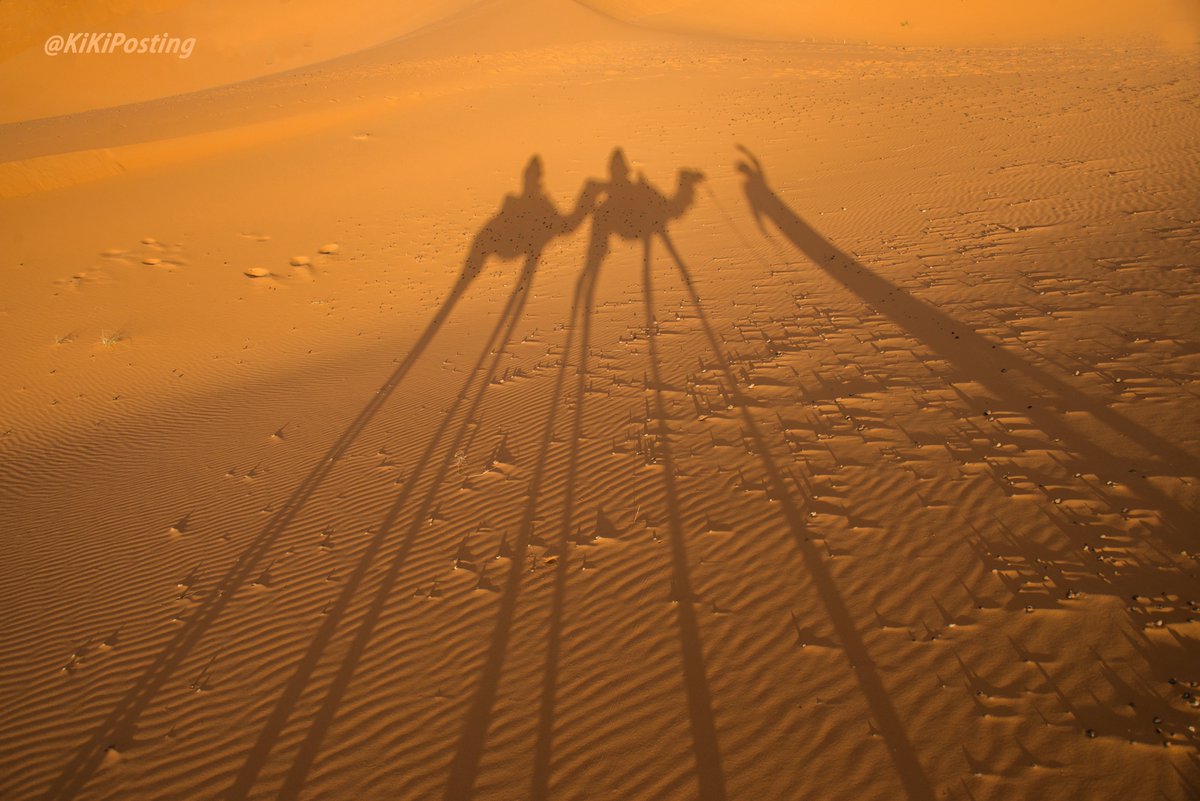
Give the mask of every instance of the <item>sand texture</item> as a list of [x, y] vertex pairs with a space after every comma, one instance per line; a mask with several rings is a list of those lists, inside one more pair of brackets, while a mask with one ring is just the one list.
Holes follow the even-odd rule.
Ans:
[[[0, 338], [5, 342], [0, 408], [0, 800], [223, 799], [616, 799], [966, 801], [1200, 798], [1200, 7], [1192, 3], [1014, 3], [976, 12], [935, 0], [846, 4], [517, 0], [255, 4], [115, 1], [81, 6], [8, 2], [0, 56]], [[147, 26], [198, 38], [189, 60], [42, 54], [48, 33]]]

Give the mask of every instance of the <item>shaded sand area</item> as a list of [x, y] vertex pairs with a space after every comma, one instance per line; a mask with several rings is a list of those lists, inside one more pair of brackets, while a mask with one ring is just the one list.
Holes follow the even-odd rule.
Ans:
[[386, 16], [357, 0], [326, 26], [313, 3], [297, 3], [292, 21], [238, 27], [233, 5], [155, 4], [154, 28], [197, 37], [198, 70], [165, 61], [137, 72], [117, 56], [50, 59], [28, 48], [50, 32], [138, 24], [116, 4], [77, 24], [32, 15], [3, 46], [0, 142], [0, 334], [6, 344], [0, 418], [0, 799], [35, 799], [1190, 799], [1200, 794], [1200, 403], [1200, 73], [1193, 4], [1154, 4], [1038, 27], [1031, 2], [974, 26], [935, 3], [863, 3], [860, 37], [837, 15], [780, 21], [771, 2], [748, 2], [736, 22], [717, 3], [421, 2]]

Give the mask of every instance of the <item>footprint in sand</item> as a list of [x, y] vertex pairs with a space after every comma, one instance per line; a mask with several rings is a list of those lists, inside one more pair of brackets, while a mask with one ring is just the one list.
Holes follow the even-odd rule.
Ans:
[[130, 248], [109, 247], [98, 254], [109, 263], [132, 265], [138, 264], [169, 269], [187, 264], [182, 257], [182, 248], [181, 244], [167, 245], [153, 238], [147, 237], [139, 240], [140, 247]]

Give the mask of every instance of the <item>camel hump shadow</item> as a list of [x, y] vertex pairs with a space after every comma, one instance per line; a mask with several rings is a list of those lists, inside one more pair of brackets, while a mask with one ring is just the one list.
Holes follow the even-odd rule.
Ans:
[[562, 214], [543, 186], [544, 168], [540, 156], [535, 154], [529, 159], [523, 173], [521, 194], [510, 193], [505, 196], [497, 213], [483, 224], [474, 238], [467, 260], [466, 274], [471, 275], [479, 270], [488, 256], [513, 259], [523, 256], [534, 260], [552, 240], [573, 233], [592, 210], [600, 185], [598, 181], [590, 180], [585, 183], [571, 211]]
[[701, 171], [688, 168], [678, 170], [675, 191], [670, 197], [649, 182], [640, 171], [634, 181], [629, 178], [630, 169], [622, 148], [615, 148], [609, 158], [610, 178], [603, 186], [606, 195], [593, 212], [594, 235], [614, 234], [624, 239], [646, 238], [654, 234], [665, 232], [668, 223], [683, 216], [695, 201], [695, 186], [706, 177]]

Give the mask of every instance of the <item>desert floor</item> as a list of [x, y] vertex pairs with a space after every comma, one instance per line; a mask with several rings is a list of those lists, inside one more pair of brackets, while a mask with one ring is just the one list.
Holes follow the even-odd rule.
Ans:
[[12, 51], [0, 66], [7, 100], [0, 123], [0, 336], [5, 344], [0, 421], [0, 799], [106, 799], [1169, 799], [1200, 798], [1200, 57], [1197, 50], [1104, 17], [1083, 37], [1039, 41], [972, 25], [922, 28], [923, 18], [833, 19], [815, 37], [771, 28], [769, 2], [754, 0], [732, 34], [714, 2], [638, 17], [622, 2], [430, 0], [373, 27], [368, 0], [347, 0], [328, 47], [274, 61], [204, 56], [232, 26], [171, 6], [173, 32], [201, 23], [194, 65]]

